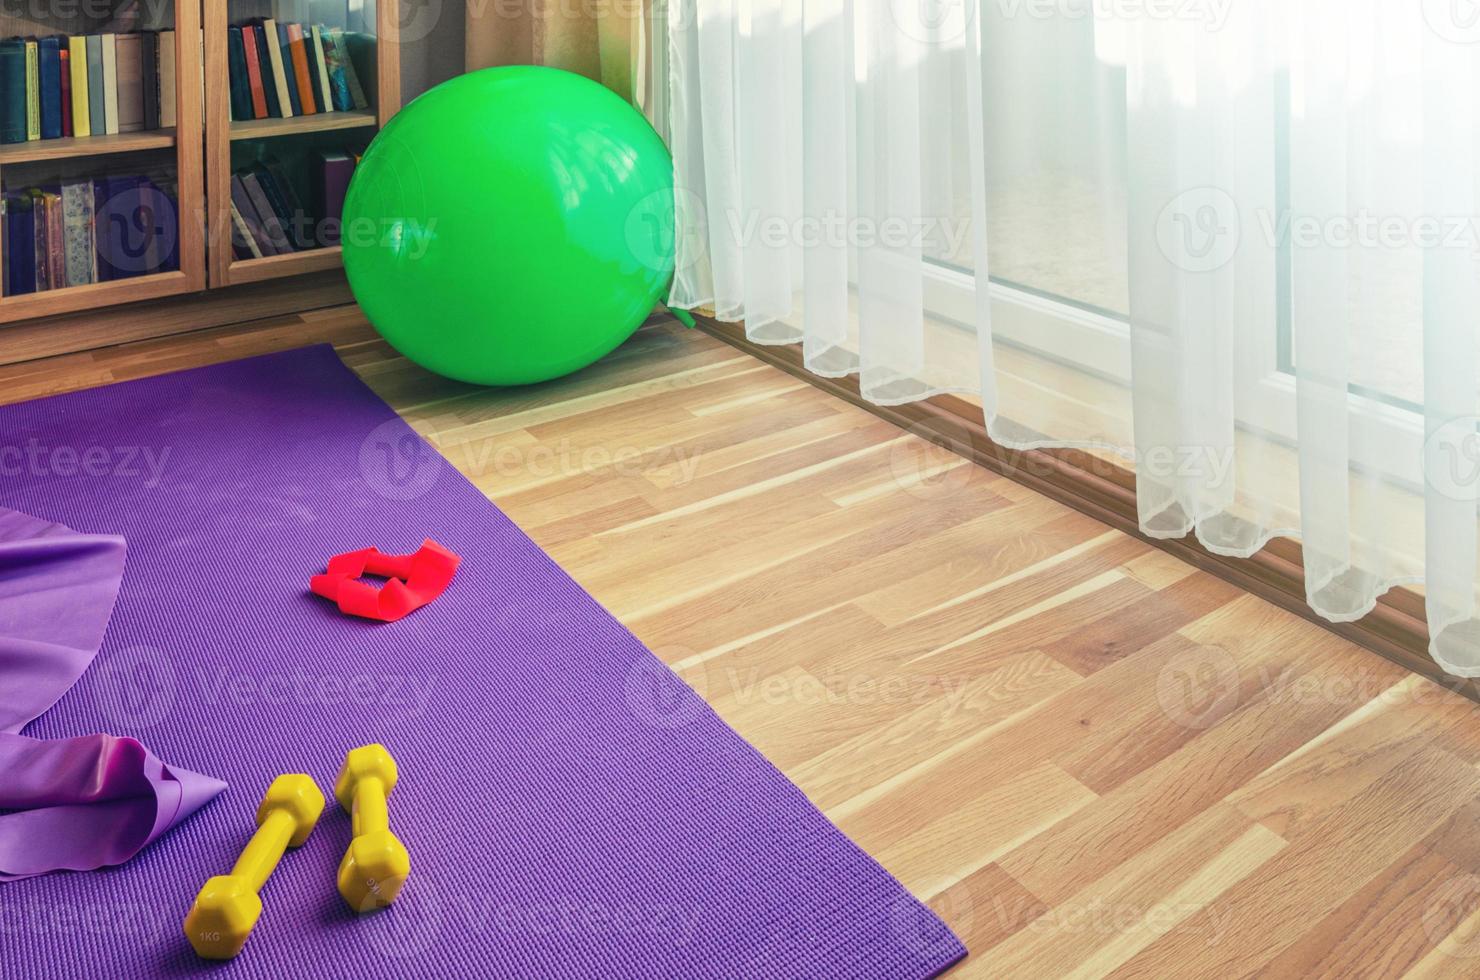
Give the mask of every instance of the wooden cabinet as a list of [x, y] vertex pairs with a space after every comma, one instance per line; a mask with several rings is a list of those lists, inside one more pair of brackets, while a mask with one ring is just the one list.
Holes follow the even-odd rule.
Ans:
[[[200, 20], [199, 0], [166, 0], [162, 3], [141, 4], [118, 0], [109, 4], [28, 4], [21, 15], [0, 14], [0, 37], [47, 37], [60, 34], [76, 36], [135, 31], [173, 31], [176, 77], [176, 127], [166, 129], [0, 144], [0, 187], [9, 195], [33, 187], [59, 186], [64, 181], [127, 171], [147, 172], [174, 189], [175, 202], [155, 193], [139, 199], [129, 215], [111, 215], [118, 222], [155, 224], [178, 251], [178, 270], [22, 293], [0, 287], [0, 324], [89, 310], [201, 290], [207, 285], [203, 191]], [[0, 263], [7, 261], [8, 236], [0, 234]], [[0, 349], [6, 337], [0, 330]]]
[[[232, 175], [271, 159], [294, 187], [306, 213], [311, 211], [314, 156], [324, 150], [356, 157], [401, 106], [399, 32], [400, 0], [153, 0], [104, 0], [90, 4], [27, 5], [23, 14], [0, 13], [0, 39], [173, 31], [176, 74], [174, 128], [0, 144], [0, 190], [10, 193], [106, 174], [133, 172], [148, 174], [173, 192], [167, 208], [144, 207], [124, 217], [131, 223], [157, 222], [169, 228], [178, 248], [178, 269], [12, 295], [0, 285], [0, 363], [188, 330], [198, 308], [200, 325], [223, 322], [212, 301], [239, 319], [249, 319], [257, 296], [264, 316], [278, 314], [298, 303], [347, 302], [338, 245], [306, 247], [258, 258], [233, 247]], [[285, 24], [318, 25], [354, 38], [356, 74], [367, 103], [362, 109], [296, 114], [290, 117], [232, 119], [230, 28], [270, 19]], [[0, 269], [5, 269], [7, 236], [0, 233]], [[305, 213], [306, 222], [320, 221], [322, 215]]]
[[[319, 150], [333, 149], [355, 154], [363, 151], [378, 130], [401, 108], [398, 38], [398, 0], [316, 0], [311, 5], [298, 0], [204, 0], [206, 193], [208, 204], [209, 280], [212, 287], [242, 284], [342, 267], [339, 246], [307, 248], [265, 257], [238, 257], [233, 247], [232, 174], [257, 160], [274, 160], [298, 188], [297, 198], [306, 204], [311, 200], [311, 156]], [[356, 37], [361, 50], [354, 63], [369, 106], [359, 111], [329, 111], [283, 118], [231, 119], [229, 28], [265, 18], [284, 23], [320, 24]], [[309, 205], [302, 219], [309, 225], [323, 220]]]

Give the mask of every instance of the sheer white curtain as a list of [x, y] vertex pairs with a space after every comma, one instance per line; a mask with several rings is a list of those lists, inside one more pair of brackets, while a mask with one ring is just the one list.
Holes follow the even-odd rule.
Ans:
[[830, 376], [857, 372], [865, 398], [892, 404], [952, 391], [979, 395], [992, 436], [1013, 447], [1085, 445], [1115, 451], [1136, 466], [1142, 529], [1163, 538], [1191, 534], [1216, 552], [1248, 557], [1277, 534], [1302, 540], [1310, 605], [1332, 621], [1358, 619], [1394, 584], [1421, 586], [1427, 596], [1433, 657], [1452, 674], [1480, 676], [1476, 599], [1480, 273], [1475, 245], [1480, 28], [1441, 0], [1178, 0], [1165, 4], [1075, 0], [676, 0], [668, 6], [671, 120], [681, 226], [674, 306], [709, 306], [762, 343], [802, 343], [809, 369]]

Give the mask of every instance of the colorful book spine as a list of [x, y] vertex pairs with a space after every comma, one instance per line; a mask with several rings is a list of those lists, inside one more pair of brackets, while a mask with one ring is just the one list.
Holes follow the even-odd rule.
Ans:
[[303, 115], [315, 114], [319, 111], [316, 105], [313, 80], [311, 75], [307, 50], [301, 25], [291, 23], [288, 28], [291, 45], [291, 54], [298, 93], [298, 101]]
[[263, 46], [267, 52], [280, 116], [287, 119], [294, 114], [288, 88], [287, 75], [284, 69], [283, 54], [279, 40], [279, 30], [276, 21], [272, 19], [265, 19], [261, 25]]
[[165, 128], [174, 128], [177, 123], [176, 56], [176, 37], [174, 31], [162, 31], [159, 37], [160, 61], [160, 127]]
[[283, 224], [282, 216], [278, 214], [262, 185], [257, 171], [249, 170], [242, 173], [241, 178], [264, 231], [279, 254], [295, 252]]
[[231, 117], [233, 121], [246, 121], [254, 118], [251, 93], [245, 66], [245, 52], [241, 27], [231, 25], [228, 29], [228, 77]]
[[305, 38], [309, 43], [309, 50], [312, 56], [312, 65], [315, 87], [316, 104], [321, 112], [334, 111], [322, 30], [320, 26], [311, 26], [309, 36]]
[[[35, 256], [34, 247], [35, 233], [33, 204], [29, 194], [6, 195], [6, 236], [5, 247], [8, 269], [8, 282], [7, 295], [29, 294], [35, 291]], [[23, 63], [24, 55], [22, 46], [20, 55]]]
[[48, 191], [43, 194], [47, 233], [48, 279], [51, 289], [65, 288], [67, 284], [66, 273], [66, 257], [63, 203], [60, 194], [55, 191]]
[[105, 135], [107, 131], [106, 123], [102, 39], [102, 35], [89, 35], [86, 39], [87, 55], [90, 131], [93, 136]]
[[63, 38], [58, 52], [61, 98], [62, 134], [64, 138], [74, 137], [73, 120], [73, 104], [70, 39]]
[[145, 32], [140, 36], [141, 54], [141, 89], [143, 112], [143, 128], [151, 132], [160, 128], [159, 48], [159, 37], [156, 32]]
[[96, 269], [95, 243], [93, 232], [94, 203], [92, 181], [80, 180], [62, 184], [63, 221], [66, 262], [66, 282], [68, 286], [88, 285], [95, 281]]
[[243, 61], [251, 103], [252, 118], [258, 119], [267, 118], [268, 114], [266, 95], [261, 73], [257, 45], [256, 32], [249, 26], [236, 29], [241, 38], [243, 46]]
[[63, 135], [62, 100], [61, 38], [54, 36], [40, 39], [38, 43], [38, 61], [40, 80], [39, 88], [40, 108], [40, 139], [58, 139]]
[[263, 23], [256, 23], [244, 28], [244, 34], [248, 33], [252, 36], [256, 54], [258, 74], [261, 80], [267, 116], [273, 118], [283, 118], [279, 95], [272, 69], [271, 55], [274, 45], [269, 44]]
[[0, 40], [0, 144], [20, 143], [27, 141], [26, 100], [26, 67], [24, 42], [18, 39]]
[[71, 99], [73, 135], [77, 137], [86, 137], [91, 135], [87, 45], [88, 39], [84, 36], [74, 36], [69, 39], [69, 45], [71, 80]]
[[318, 242], [326, 247], [339, 244], [341, 239], [342, 217], [345, 195], [355, 167], [355, 161], [347, 154], [340, 152], [320, 152], [315, 162], [314, 193], [319, 229]]
[[253, 204], [241, 175], [237, 174], [232, 176], [231, 187], [231, 197], [233, 206], [240, 215], [246, 225], [252, 240], [263, 257], [279, 254], [279, 250], [272, 243]]
[[323, 36], [324, 52], [331, 96], [331, 102], [335, 111], [347, 111], [354, 108], [353, 98], [349, 90], [344, 64], [344, 58], [332, 32], [324, 31]]
[[27, 133], [27, 141], [36, 141], [41, 139], [41, 120], [39, 46], [35, 40], [26, 40], [25, 45], [26, 71]]
[[263, 162], [264, 176], [264, 185], [276, 202], [280, 202], [280, 212], [289, 218], [288, 229], [295, 245], [300, 250], [313, 248], [316, 243], [311, 214], [304, 207], [292, 183], [276, 161], [269, 159]]
[[46, 291], [51, 288], [48, 242], [49, 225], [48, 225], [44, 193], [38, 188], [33, 188], [30, 192], [34, 220], [32, 245], [34, 269], [34, 289], [39, 292]]
[[354, 108], [361, 111], [369, 107], [369, 103], [361, 83], [359, 72], [356, 66], [354, 47], [358, 44], [361, 50], [361, 55], [366, 57], [366, 52], [373, 51], [373, 43], [367, 44], [357, 41], [359, 35], [348, 34], [340, 29], [333, 32], [334, 45], [340, 54], [341, 62], [345, 69], [346, 81], [349, 87]]
[[233, 231], [233, 247], [235, 258], [242, 260], [265, 257], [253, 237], [234, 201], [230, 207]]
[[142, 51], [142, 40], [138, 33], [116, 35], [115, 45], [116, 55], [117, 125], [119, 133], [142, 131], [145, 127]]
[[109, 136], [119, 133], [119, 110], [117, 56], [117, 34], [105, 33], [101, 40], [102, 69], [104, 93], [104, 103], [105, 131]]
[[304, 114], [302, 108], [292, 54], [291, 36], [288, 24], [277, 24], [281, 60], [284, 66], [286, 81], [286, 87], [289, 93], [289, 102], [292, 113], [296, 116]]

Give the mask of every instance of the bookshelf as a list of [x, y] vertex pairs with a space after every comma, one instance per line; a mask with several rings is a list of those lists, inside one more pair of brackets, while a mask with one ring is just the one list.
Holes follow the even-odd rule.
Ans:
[[[129, 172], [147, 175], [173, 190], [174, 198], [149, 194], [148, 218], [160, 239], [168, 239], [178, 251], [178, 269], [137, 275], [134, 268], [112, 279], [24, 292], [0, 284], [0, 325], [200, 291], [207, 285], [202, 150], [201, 7], [190, 0], [141, 5], [133, 0], [104, 0], [87, 4], [27, 4], [19, 14], [0, 13], [0, 38], [35, 38], [173, 31], [176, 87], [174, 101], [176, 124], [174, 128], [46, 139], [0, 144], [0, 187], [9, 195], [25, 195], [32, 187], [43, 189]], [[134, 200], [131, 214], [108, 213], [128, 225], [146, 211]], [[0, 234], [0, 267], [9, 270], [8, 234]]]
[[[357, 155], [401, 106], [398, 34], [400, 0], [206, 0], [203, 13], [205, 90], [204, 121], [208, 277], [211, 287], [238, 285], [342, 268], [342, 248], [315, 242], [284, 254], [244, 255], [233, 246], [232, 175], [270, 163], [304, 206], [298, 211], [317, 221], [311, 201], [311, 157], [322, 150]], [[279, 24], [321, 25], [353, 37], [356, 43], [354, 65], [368, 105], [364, 109], [332, 110], [281, 117], [232, 119], [232, 27], [264, 22], [269, 17]]]

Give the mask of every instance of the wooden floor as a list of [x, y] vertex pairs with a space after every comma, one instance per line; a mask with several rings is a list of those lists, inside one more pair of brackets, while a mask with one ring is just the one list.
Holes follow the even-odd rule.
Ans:
[[361, 375], [853, 837], [955, 927], [972, 952], [952, 977], [1480, 977], [1480, 709], [1326, 632], [1015, 484], [967, 464], [704, 335], [667, 322], [651, 325], [601, 365], [564, 381], [526, 390], [483, 391], [436, 380], [393, 355], [349, 309], [0, 369], [0, 400], [10, 401], [314, 342], [331, 341]]

